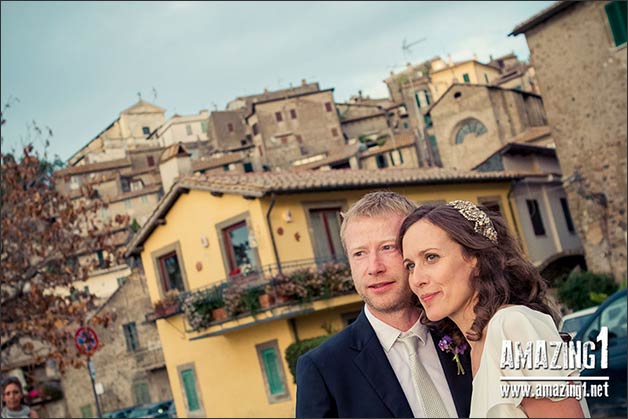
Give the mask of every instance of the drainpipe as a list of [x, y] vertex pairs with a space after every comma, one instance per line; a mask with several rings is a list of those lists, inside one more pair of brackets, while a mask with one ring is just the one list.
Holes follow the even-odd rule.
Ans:
[[274, 237], [272, 224], [270, 218], [270, 214], [276, 202], [276, 198], [275, 193], [271, 193], [271, 201], [270, 205], [266, 214], [266, 218], [267, 222], [270, 232], [271, 243], [272, 243], [274, 253], [278, 271], [279, 274], [282, 274], [282, 271], [278, 251], [276, 245], [275, 239]]

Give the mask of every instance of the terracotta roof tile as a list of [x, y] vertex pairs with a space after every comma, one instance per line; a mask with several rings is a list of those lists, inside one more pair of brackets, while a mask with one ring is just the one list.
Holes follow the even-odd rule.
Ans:
[[223, 156], [214, 158], [207, 160], [192, 160], [192, 168], [193, 172], [224, 166], [225, 164], [229, 164], [241, 161], [243, 160], [243, 156], [239, 154], [228, 154]]
[[131, 166], [132, 162], [128, 159], [120, 159], [103, 162], [87, 164], [76, 166], [70, 167], [56, 171], [55, 174], [58, 176], [74, 175], [92, 172], [108, 170]]
[[397, 148], [410, 146], [415, 144], [415, 139], [413, 134], [409, 133], [399, 133], [395, 135], [394, 141], [390, 137], [386, 139], [385, 145], [370, 148], [362, 153], [360, 157], [367, 157], [391, 150]]

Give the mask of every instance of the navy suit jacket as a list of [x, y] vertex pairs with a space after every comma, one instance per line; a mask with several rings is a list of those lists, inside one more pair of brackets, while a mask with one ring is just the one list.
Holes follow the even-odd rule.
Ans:
[[[379, 417], [412, 418], [413, 413], [396, 376], [377, 337], [363, 310], [358, 318], [349, 326], [316, 348], [301, 356], [297, 362], [297, 386], [296, 417]], [[450, 353], [445, 353], [436, 347], [441, 336], [431, 333], [455, 404], [459, 417], [469, 417], [472, 384], [470, 358], [467, 350], [462, 359], [465, 375], [457, 375], [457, 367]]]

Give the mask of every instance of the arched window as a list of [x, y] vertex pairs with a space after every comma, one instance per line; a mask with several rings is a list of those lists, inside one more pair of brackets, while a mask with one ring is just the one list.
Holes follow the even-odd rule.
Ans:
[[487, 132], [486, 128], [478, 119], [471, 118], [464, 121], [461, 125], [455, 136], [455, 144], [462, 144], [465, 138], [468, 134], [473, 133], [477, 136], [479, 136]]

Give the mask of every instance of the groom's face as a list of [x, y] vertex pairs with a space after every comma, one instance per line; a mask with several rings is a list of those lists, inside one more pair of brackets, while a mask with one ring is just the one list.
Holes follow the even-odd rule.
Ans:
[[404, 218], [402, 214], [386, 214], [381, 216], [369, 217], [356, 217], [348, 223], [345, 233], [345, 242], [353, 279], [356, 290], [373, 312], [388, 313], [405, 309], [412, 304], [413, 296], [408, 284], [408, 272], [403, 268], [401, 251], [396, 247], [396, 240], [399, 228]]

